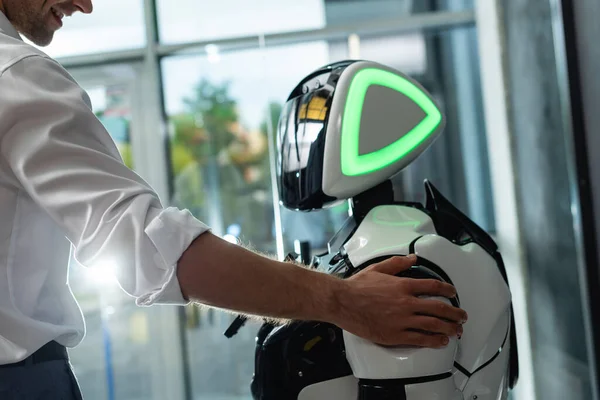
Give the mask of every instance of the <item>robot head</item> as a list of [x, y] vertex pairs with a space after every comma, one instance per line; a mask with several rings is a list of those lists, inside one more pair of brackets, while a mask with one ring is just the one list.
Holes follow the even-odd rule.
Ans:
[[304, 78], [292, 92], [282, 111], [278, 127], [277, 141], [279, 149], [278, 170], [279, 195], [282, 203], [286, 208], [307, 211], [327, 207], [357, 195], [390, 178], [408, 165], [433, 143], [445, 126], [445, 118], [433, 99], [422, 86], [402, 73], [377, 63], [364, 61], [344, 61], [325, 66]]

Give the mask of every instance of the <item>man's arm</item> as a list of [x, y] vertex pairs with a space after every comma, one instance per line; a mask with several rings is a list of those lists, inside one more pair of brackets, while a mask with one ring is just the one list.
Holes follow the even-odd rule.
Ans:
[[[186, 211], [163, 207], [150, 186], [124, 165], [108, 133], [92, 112], [87, 95], [58, 64], [46, 58], [35, 56], [20, 61], [0, 75], [0, 168], [18, 189], [23, 191], [58, 224], [75, 247], [75, 257], [82, 265], [113, 263], [117, 266], [116, 277], [121, 287], [142, 306], [160, 303], [186, 304], [181, 291], [192, 300], [231, 310], [277, 318], [314, 319], [330, 322], [358, 335], [383, 344], [417, 344], [439, 347], [446, 336], [457, 334], [463, 312], [438, 301], [417, 299], [418, 294], [454, 296], [453, 288], [435, 281], [401, 279], [389, 276], [411, 266], [411, 261], [403, 258], [390, 260], [374, 265], [345, 281], [297, 266], [277, 262], [226, 242], [207, 232], [208, 228]], [[436, 336], [425, 335], [415, 330], [441, 333]]]
[[277, 261], [221, 239], [208, 232], [199, 236], [185, 252], [179, 262], [177, 277], [184, 297], [203, 304], [240, 312], [246, 314], [277, 319], [327, 320], [336, 306], [335, 295], [341, 288], [341, 281], [334, 277], [290, 263]]
[[[462, 333], [461, 325], [466, 319], [466, 312], [439, 301], [418, 299], [418, 295], [453, 297], [456, 293], [452, 286], [433, 280], [417, 280], [398, 278], [392, 275], [409, 268], [414, 264], [415, 258], [397, 257], [374, 265], [350, 279], [345, 280], [289, 263], [277, 262], [225, 241], [209, 233], [204, 233], [197, 238], [179, 260], [177, 277], [184, 296], [192, 301], [249, 314], [275, 318], [303, 320], [315, 320], [333, 323], [357, 335], [381, 344], [396, 345], [417, 345], [431, 347], [439, 347], [446, 344], [449, 336], [456, 336]], [[419, 331], [427, 331], [437, 335], [427, 334]]]
[[168, 304], [185, 304], [175, 274], [177, 260], [193, 240], [209, 228], [194, 218], [189, 211], [163, 207], [157, 194], [139, 175], [125, 166], [110, 135], [92, 111], [89, 97], [58, 63], [41, 56], [31, 56], [18, 61], [0, 75], [0, 172], [22, 196], [38, 205], [61, 229], [75, 248], [74, 256], [79, 263], [87, 267], [115, 266], [114, 274], [124, 292], [136, 298], [137, 305]]

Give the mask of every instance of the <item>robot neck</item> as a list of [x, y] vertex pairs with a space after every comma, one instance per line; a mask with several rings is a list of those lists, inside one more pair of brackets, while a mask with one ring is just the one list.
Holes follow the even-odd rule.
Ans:
[[[410, 205], [404, 202], [401, 203], [395, 200], [394, 191], [392, 183], [389, 179], [376, 186], [350, 199], [353, 218], [358, 225], [372, 209], [379, 206], [397, 204]], [[414, 206], [420, 206], [420, 204], [410, 204]]]
[[378, 206], [393, 204], [394, 202], [394, 191], [392, 183], [390, 180], [386, 180], [378, 185], [353, 197], [350, 202], [353, 216], [356, 222], [360, 223], [369, 212], [369, 211]]
[[374, 208], [379, 206], [396, 204], [392, 182], [388, 179], [380, 184], [357, 195], [349, 199], [352, 215], [346, 221], [339, 231], [331, 238], [327, 245], [329, 254], [338, 252], [341, 247], [348, 239], [355, 230], [361, 223], [369, 212]]

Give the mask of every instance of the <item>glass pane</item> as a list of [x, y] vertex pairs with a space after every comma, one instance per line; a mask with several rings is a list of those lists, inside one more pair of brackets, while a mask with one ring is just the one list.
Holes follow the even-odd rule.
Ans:
[[129, 92], [127, 84], [118, 84], [96, 86], [90, 87], [86, 90], [90, 97], [94, 112], [114, 140], [126, 165], [130, 168], [134, 168], [132, 153], [130, 136], [131, 116], [131, 93]]
[[157, 0], [160, 41], [167, 44], [265, 34], [315, 29], [342, 23], [353, 23], [375, 18], [387, 18], [408, 15], [415, 12], [425, 11], [424, 4], [407, 0], [349, 0], [345, 1], [309, 0], [257, 0], [250, 2], [242, 0], [224, 0], [220, 2], [191, 0], [177, 0], [175, 8], [173, 0]]
[[[465, 173], [478, 163], [487, 164], [486, 152], [478, 153], [475, 164], [468, 164], [463, 156], [463, 148], [478, 147], [485, 142], [485, 129], [480, 119], [465, 117], [478, 114], [477, 100], [480, 95], [477, 76], [469, 69], [457, 69], [458, 56], [451, 46], [461, 34], [474, 35], [474, 30], [460, 29], [443, 33], [425, 34], [418, 33], [366, 38], [353, 37], [350, 41], [325, 41], [224, 53], [216, 52], [206, 56], [186, 56], [164, 59], [162, 63], [165, 104], [171, 127], [172, 204], [188, 208], [199, 218], [215, 228], [215, 232], [233, 241], [239, 241], [259, 251], [275, 254], [276, 248], [271, 179], [268, 161], [268, 131], [277, 125], [282, 106], [297, 83], [309, 73], [326, 64], [353, 56], [382, 62], [414, 76], [431, 90], [455, 124], [450, 124], [440, 140], [413, 165], [395, 179], [400, 198], [411, 201], [423, 201], [423, 177], [429, 178], [456, 204], [482, 224], [494, 222], [488, 218], [493, 206], [487, 196], [481, 196], [476, 204], [470, 201], [469, 193], [489, 190], [489, 177], [482, 166], [479, 177]], [[233, 317], [217, 311], [190, 307], [188, 311], [187, 339], [192, 386], [195, 399], [250, 399], [249, 385], [253, 369], [254, 337], [258, 326], [251, 324], [230, 340], [222, 336]], [[285, 252], [293, 251], [296, 239], [309, 242], [313, 252], [320, 252], [348, 215], [348, 205], [344, 203], [334, 208], [310, 213], [300, 213], [280, 208]], [[472, 58], [466, 57], [461, 65], [474, 67]], [[476, 52], [475, 42], [459, 43]], [[479, 208], [486, 212], [477, 217]], [[449, 59], [446, 54], [454, 54], [455, 58]]]
[[94, 2], [94, 11], [89, 15], [77, 13], [70, 17], [65, 17], [63, 27], [55, 33], [53, 42], [47, 47], [40, 49], [53, 57], [62, 57], [121, 50], [143, 47], [146, 43], [143, 7], [143, 0], [103, 0]]
[[[158, 18], [161, 43], [167, 44], [203, 41], [244, 36], [316, 29], [343, 24], [349, 24], [376, 19], [389, 19], [427, 11], [435, 11], [429, 2], [419, 2], [407, 0], [257, 0], [250, 2], [242, 0], [225, 0], [217, 2], [202, 0], [157, 0]], [[473, 8], [473, 0], [445, 0], [437, 3], [437, 9], [458, 11]]]
[[381, 19], [398, 17], [428, 10], [429, 6], [428, 2], [417, 2], [410, 0], [325, 0], [325, 8], [327, 25], [335, 25], [340, 24], [355, 23], [371, 19]]
[[[70, 285], [80, 305], [86, 321], [86, 337], [80, 345], [69, 351], [71, 360], [85, 398], [90, 400], [163, 399], [169, 397], [164, 387], [172, 389], [182, 382], [180, 376], [173, 378], [173, 370], [181, 371], [181, 358], [178, 352], [176, 310], [170, 307], [139, 308], [131, 297], [125, 294], [111, 275], [99, 273], [97, 269], [84, 268], [72, 258], [70, 268]], [[71, 72], [90, 96], [94, 113], [98, 116], [116, 143], [126, 164], [131, 168], [135, 167], [132, 157], [131, 140], [131, 127], [137, 123], [132, 117], [137, 98], [134, 90], [135, 68], [127, 66], [105, 66], [83, 71], [77, 70]]]
[[323, 0], [305, 0], [301, 1], [287, 0], [256, 0], [251, 2], [243, 0], [225, 0], [216, 2], [204, 0], [176, 0], [177, 8], [173, 4], [173, 0], [158, 0], [157, 4], [160, 38], [162, 43], [175, 43], [214, 39], [228, 37], [236, 37], [262, 33], [270, 33], [319, 28], [325, 25]]

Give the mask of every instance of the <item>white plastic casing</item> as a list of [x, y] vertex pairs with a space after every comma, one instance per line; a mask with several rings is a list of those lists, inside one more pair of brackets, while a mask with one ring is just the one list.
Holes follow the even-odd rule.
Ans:
[[[365, 175], [349, 176], [343, 174], [341, 166], [341, 137], [343, 117], [351, 83], [359, 71], [370, 68], [387, 71], [405, 78], [420, 89], [434, 104], [435, 101], [418, 82], [398, 71], [377, 63], [365, 61], [360, 61], [352, 64], [343, 71], [336, 86], [330, 112], [325, 141], [322, 189], [325, 194], [340, 199], [347, 199], [375, 186], [394, 175], [407, 166], [432, 144], [442, 131], [445, 125], [445, 116], [441, 113], [441, 121], [435, 131], [415, 149], [408, 155], [384, 168]], [[407, 98], [406, 102], [399, 104], [383, 118], [374, 119], [370, 126], [361, 126], [361, 135], [369, 135], [375, 140], [392, 143], [401, 137], [415, 126], [415, 104]], [[378, 104], [369, 104], [371, 110], [383, 107], [389, 106], [389, 95], [374, 96]], [[382, 90], [381, 87], [374, 87], [373, 91]], [[391, 89], [383, 88], [383, 90], [391, 91]]]
[[[507, 377], [508, 331], [510, 322], [510, 292], [493, 258], [476, 244], [457, 245], [438, 235], [430, 218], [425, 212], [414, 208], [402, 206], [379, 206], [370, 211], [345, 247], [349, 259], [356, 268], [377, 257], [409, 254], [410, 244], [414, 242], [414, 253], [440, 266], [453, 282], [459, 295], [461, 308], [469, 314], [469, 320], [464, 326], [464, 332], [461, 340], [453, 340], [445, 349], [414, 349], [381, 347], [344, 331], [344, 337], [348, 359], [356, 378], [384, 379], [420, 377], [452, 371], [454, 360], [471, 373], [496, 355], [503, 344], [502, 352], [491, 365], [471, 378], [480, 382], [470, 390], [487, 391], [494, 400], [493, 394], [498, 395], [498, 385]], [[459, 390], [463, 390], [467, 384], [467, 377], [457, 372], [455, 376], [455, 382]], [[502, 369], [493, 371], [492, 365]]]

